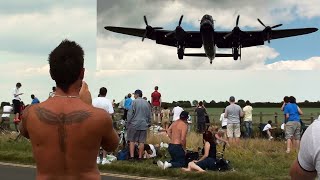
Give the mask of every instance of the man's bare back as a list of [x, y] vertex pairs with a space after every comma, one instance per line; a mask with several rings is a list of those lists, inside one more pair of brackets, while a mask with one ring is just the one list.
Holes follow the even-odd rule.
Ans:
[[100, 146], [109, 151], [113, 151], [118, 145], [118, 136], [112, 127], [112, 121], [110, 115], [104, 111], [93, 107], [85, 103], [80, 98], [57, 97], [53, 97], [42, 103], [28, 107], [24, 112], [21, 130], [21, 134], [31, 139], [33, 149], [33, 153], [37, 167], [37, 179], [100, 179], [100, 175], [96, 163], [96, 156]]
[[181, 144], [184, 148], [185, 150], [186, 144], [186, 138], [187, 130], [187, 126], [186, 122], [180, 119], [176, 121], [169, 127], [168, 132], [168, 134], [171, 140], [170, 141], [171, 144]]

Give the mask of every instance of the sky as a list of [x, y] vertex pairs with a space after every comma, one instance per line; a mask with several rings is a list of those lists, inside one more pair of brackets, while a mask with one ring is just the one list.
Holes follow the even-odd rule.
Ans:
[[85, 80], [88, 84], [93, 96], [97, 96], [100, 87], [107, 87], [108, 91], [107, 97], [118, 102], [127, 94], [139, 88], [149, 100], [154, 87], [158, 85], [164, 101], [170, 102], [180, 100], [187, 100], [226, 101], [232, 94], [238, 99], [248, 99], [252, 101], [263, 101], [278, 102], [286, 95], [295, 95], [298, 101], [308, 100], [313, 101], [319, 101], [318, 72], [320, 68], [320, 54], [318, 50], [319, 32], [304, 36], [274, 41], [269, 46], [254, 47], [243, 51], [242, 61], [220, 58], [215, 60], [211, 66], [206, 58], [194, 59], [179, 61], [176, 56], [176, 49], [159, 45], [150, 40], [146, 40], [142, 44], [141, 39], [104, 31], [103, 27], [107, 25], [135, 27], [144, 27], [143, 15], [147, 15], [150, 24], [167, 28], [174, 28], [181, 14], [184, 14], [183, 27], [198, 29], [198, 20], [205, 13], [213, 15], [216, 21], [215, 28], [224, 30], [233, 28], [237, 14], [241, 14], [240, 21], [241, 28], [262, 28], [256, 20], [257, 16], [267, 24], [283, 23], [285, 27], [319, 27], [320, 13], [316, 7], [320, 7], [320, 1], [306, 1], [285, 0], [278, 4], [259, 1], [250, 4], [245, 0], [235, 4], [230, 1], [200, 1], [197, 5], [188, 0], [183, 4], [178, 1], [152, 1], [128, 0], [107, 1], [73, 0], [62, 2], [44, 0], [40, 2], [35, 0], [23, 1], [14, 0], [0, 3], [0, 21], [2, 25], [0, 29], [0, 101], [6, 101], [11, 102], [13, 89], [17, 82], [22, 82], [21, 92], [25, 93], [21, 97], [26, 104], [31, 102], [30, 94], [35, 94], [41, 101], [45, 100], [55, 83], [49, 76], [48, 55], [63, 39], [69, 39], [78, 42], [83, 48], [85, 52], [85, 63], [86, 73]]

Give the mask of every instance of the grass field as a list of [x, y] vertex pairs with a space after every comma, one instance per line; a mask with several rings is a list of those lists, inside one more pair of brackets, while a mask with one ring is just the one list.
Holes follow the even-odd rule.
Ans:
[[[116, 161], [109, 165], [99, 166], [100, 171], [113, 172], [127, 174], [138, 175], [142, 176], [163, 177], [171, 179], [282, 179], [289, 179], [288, 173], [291, 164], [296, 157], [297, 154], [294, 152], [290, 154], [285, 153], [285, 141], [270, 141], [259, 139], [253, 139], [249, 140], [242, 140], [240, 146], [232, 146], [225, 151], [225, 158], [231, 161], [231, 164], [235, 171], [223, 172], [208, 172], [203, 174], [195, 173], [182, 173], [180, 169], [176, 169], [160, 170], [156, 165], [152, 163], [152, 160], [148, 160], [140, 162]], [[10, 136], [14, 137], [14, 135], [7, 135], [5, 136], [0, 136], [0, 161], [15, 162], [29, 164], [34, 164], [30, 142], [23, 139], [18, 142], [10, 141]], [[201, 136], [195, 133], [189, 133], [187, 140], [187, 148], [192, 150], [201, 145]], [[148, 139], [148, 143], [158, 143], [161, 141], [168, 142], [168, 137], [149, 134]], [[164, 161], [170, 159], [168, 158], [162, 158]], [[221, 151], [221, 147], [218, 147], [218, 151]]]

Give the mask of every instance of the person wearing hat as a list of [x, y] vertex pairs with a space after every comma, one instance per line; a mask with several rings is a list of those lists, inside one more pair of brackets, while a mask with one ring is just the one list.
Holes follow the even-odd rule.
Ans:
[[133, 100], [131, 107], [128, 112], [127, 119], [127, 138], [129, 142], [130, 140], [130, 155], [129, 160], [133, 160], [134, 156], [134, 151], [135, 143], [139, 143], [139, 155], [138, 160], [141, 160], [143, 155], [144, 149], [144, 144], [146, 141], [147, 134], [147, 130], [151, 123], [151, 109], [149, 104], [146, 100], [142, 99], [142, 91], [138, 89], [134, 92], [134, 96], [135, 100]]
[[188, 128], [187, 121], [189, 117], [189, 113], [186, 111], [182, 111], [180, 115], [180, 118], [171, 125], [168, 130], [168, 135], [170, 139], [170, 143], [168, 149], [169, 152], [172, 159], [170, 162], [165, 161], [164, 164], [160, 159], [157, 163], [157, 164], [160, 168], [165, 169], [172, 167], [173, 168], [180, 168], [185, 166], [186, 165], [185, 161], [186, 145], [186, 140], [187, 130]]
[[240, 118], [243, 117], [243, 112], [240, 106], [236, 104], [235, 103], [235, 97], [233, 96], [232, 95], [229, 99], [229, 101], [230, 105], [226, 107], [224, 117], [228, 119], [227, 124], [227, 136], [230, 143], [238, 143], [241, 134], [240, 129]]

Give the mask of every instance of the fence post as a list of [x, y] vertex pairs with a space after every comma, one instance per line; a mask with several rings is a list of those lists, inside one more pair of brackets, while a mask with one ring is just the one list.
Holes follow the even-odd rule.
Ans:
[[275, 123], [277, 127], [278, 125], [278, 115], [276, 111], [274, 116], [275, 118]]
[[261, 111], [259, 115], [260, 115], [260, 123], [262, 123], [262, 117], [263, 115]]

